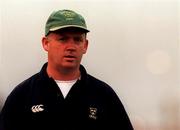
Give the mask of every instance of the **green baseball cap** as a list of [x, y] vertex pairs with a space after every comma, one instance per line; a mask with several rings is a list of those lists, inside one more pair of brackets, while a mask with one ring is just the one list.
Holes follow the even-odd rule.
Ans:
[[89, 31], [87, 28], [85, 20], [81, 15], [71, 10], [57, 10], [59, 11], [54, 11], [49, 17], [46, 23], [45, 28], [45, 34], [46, 36], [51, 32], [62, 29], [70, 27], [73, 27], [81, 29], [86, 32], [90, 32]]

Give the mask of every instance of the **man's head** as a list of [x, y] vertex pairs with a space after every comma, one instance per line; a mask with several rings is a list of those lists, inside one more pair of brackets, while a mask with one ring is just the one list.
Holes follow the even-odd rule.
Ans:
[[81, 15], [71, 10], [57, 10], [59, 11], [54, 11], [49, 17], [46, 23], [45, 32], [45, 36], [46, 36], [51, 32], [56, 31], [62, 29], [71, 27], [78, 28], [87, 33], [88, 32], [90, 31], [87, 28], [85, 20]]
[[90, 31], [88, 30], [84, 19], [81, 15], [76, 13], [76, 12], [69, 10], [58, 10], [60, 11], [53, 12], [48, 19], [46, 24], [45, 33], [45, 37], [43, 37], [42, 42], [44, 50], [48, 52], [48, 68], [51, 72], [56, 71], [56, 72], [73, 70], [78, 70], [83, 54], [85, 54], [87, 50], [88, 46], [88, 41], [86, 37], [86, 33]]

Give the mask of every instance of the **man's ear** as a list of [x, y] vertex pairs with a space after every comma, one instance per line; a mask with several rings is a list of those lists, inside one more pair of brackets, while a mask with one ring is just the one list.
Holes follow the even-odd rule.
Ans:
[[88, 41], [87, 38], [84, 44], [84, 51], [83, 49], [84, 53], [84, 55], [87, 51], [88, 47]]
[[42, 45], [45, 51], [48, 51], [49, 45], [49, 41], [47, 37], [43, 37], [42, 40]]

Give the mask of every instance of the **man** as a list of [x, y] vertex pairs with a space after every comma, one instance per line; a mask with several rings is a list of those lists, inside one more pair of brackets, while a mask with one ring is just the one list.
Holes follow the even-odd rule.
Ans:
[[133, 130], [130, 120], [121, 102], [116, 94], [110, 86], [103, 82], [88, 74], [81, 63], [82, 56], [86, 53], [88, 46], [88, 41], [86, 36], [89, 31], [87, 28], [84, 18], [79, 14], [71, 10], [59, 10], [52, 13], [47, 20], [45, 30], [45, 35], [42, 39], [42, 44], [44, 49], [48, 54], [48, 62], [44, 64], [40, 72], [31, 77], [20, 84], [11, 92], [6, 101], [1, 113], [1, 130], [106, 130], [104, 129], [113, 130]]

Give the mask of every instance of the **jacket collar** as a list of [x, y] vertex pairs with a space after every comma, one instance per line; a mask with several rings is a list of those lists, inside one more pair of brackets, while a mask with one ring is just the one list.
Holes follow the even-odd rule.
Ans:
[[[42, 67], [41, 72], [40, 70], [40, 75], [43, 79], [48, 80], [49, 79], [53, 79], [49, 77], [46, 70], [47, 68], [48, 63], [46, 62]], [[85, 81], [87, 77], [87, 73], [86, 70], [83, 65], [80, 65], [80, 69], [79, 67], [81, 75], [81, 76], [80, 80], [83, 81]]]

